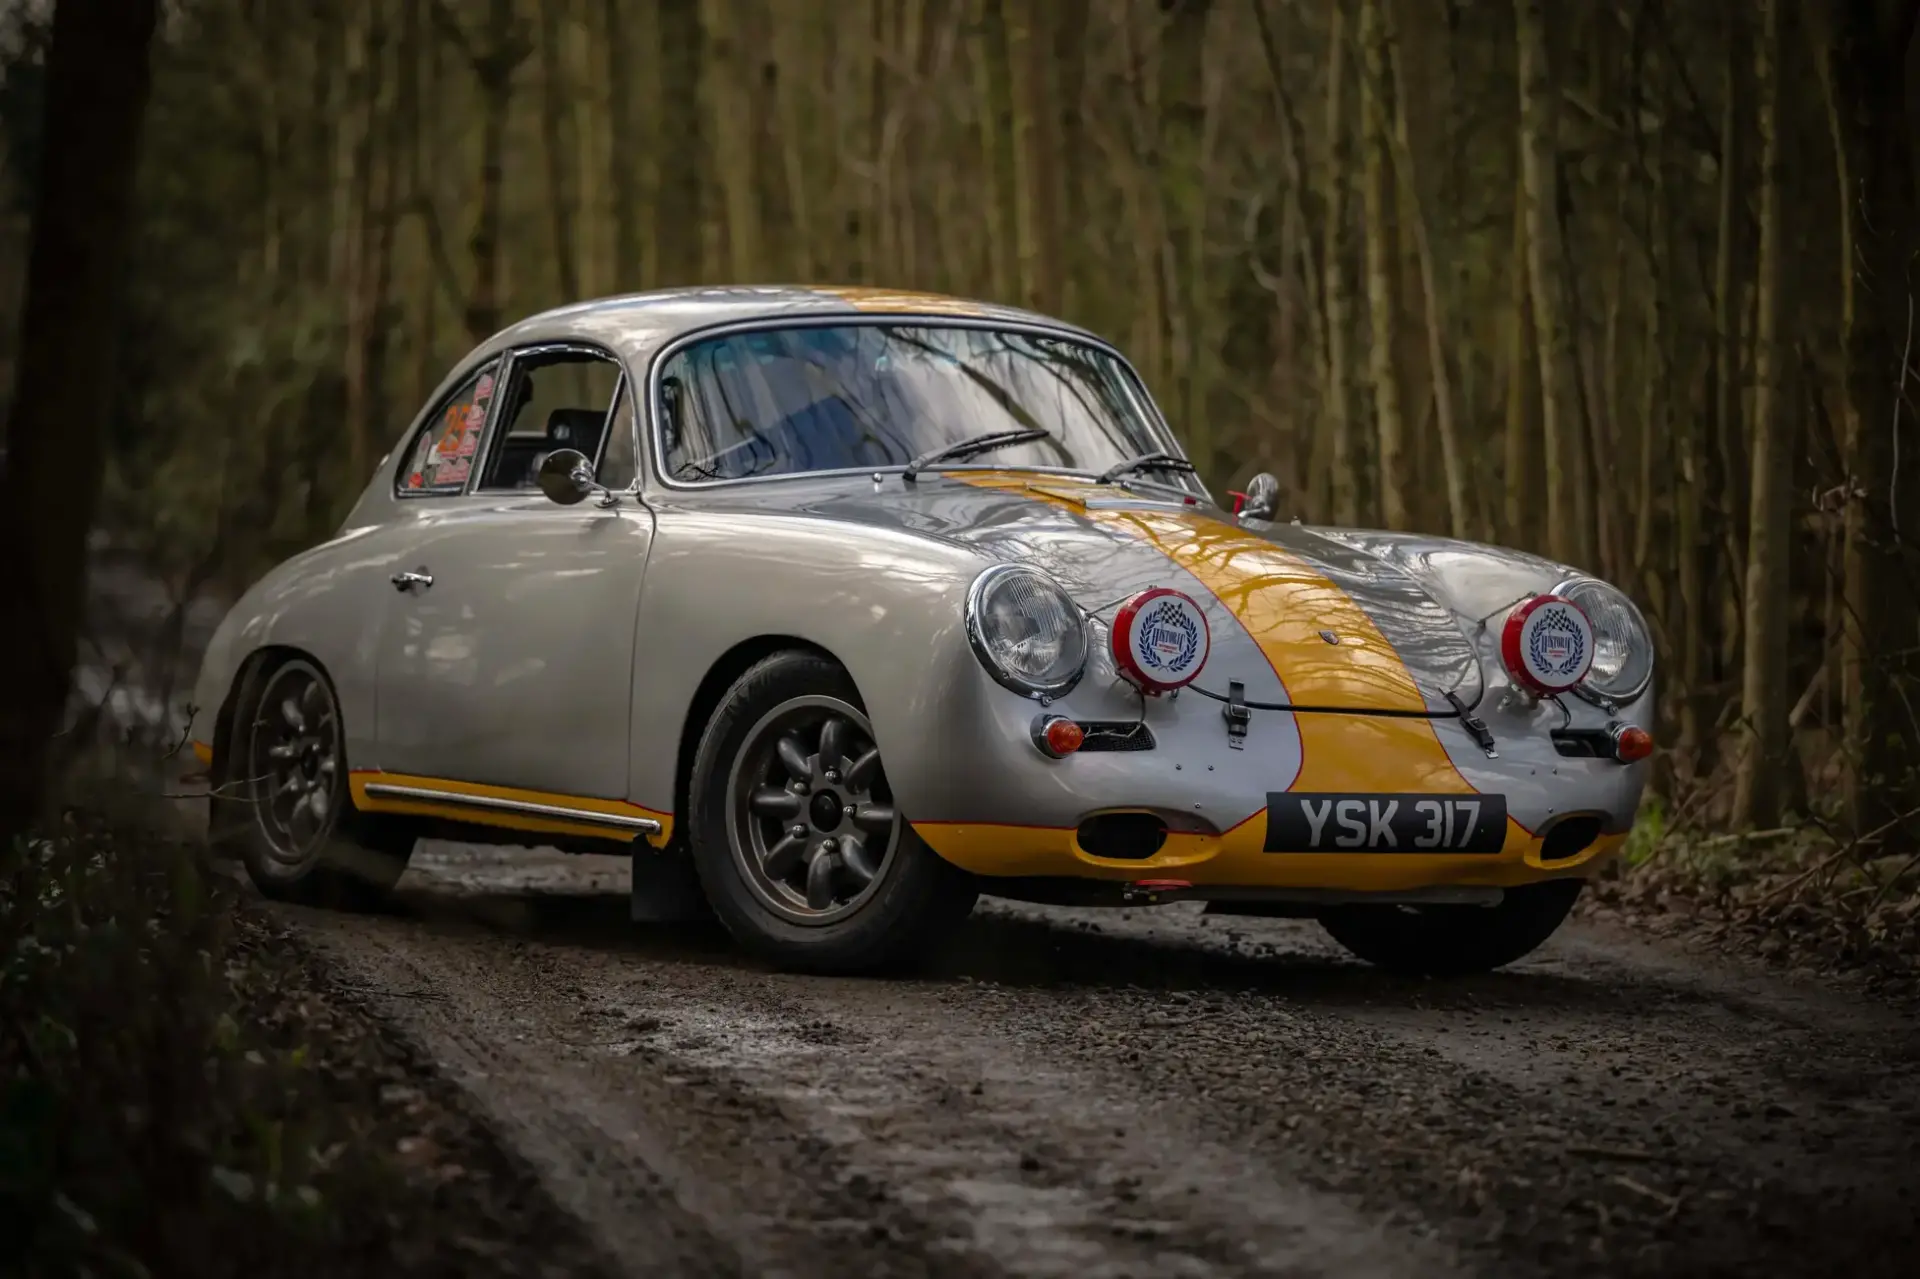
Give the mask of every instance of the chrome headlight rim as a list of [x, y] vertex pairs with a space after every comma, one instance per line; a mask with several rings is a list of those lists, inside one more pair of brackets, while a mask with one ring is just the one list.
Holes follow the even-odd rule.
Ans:
[[[1013, 563], [992, 564], [975, 576], [967, 593], [964, 612], [964, 625], [970, 645], [982, 668], [1000, 685], [1024, 696], [1048, 703], [1069, 694], [1085, 675], [1092, 649], [1087, 630], [1087, 615], [1058, 581], [1049, 574], [1035, 566]], [[984, 632], [983, 605], [987, 592], [997, 583], [1012, 575], [1030, 576], [1058, 595], [1068, 606], [1080, 629], [1081, 658], [1070, 674], [1051, 682], [1034, 681], [1004, 668], [996, 658]]]
[[1574, 590], [1605, 592], [1616, 598], [1624, 606], [1637, 633], [1630, 639], [1647, 654], [1644, 674], [1632, 686], [1606, 687], [1597, 679], [1592, 669], [1572, 691], [1584, 697], [1617, 704], [1631, 703], [1640, 697], [1652, 683], [1657, 662], [1650, 628], [1637, 605], [1628, 594], [1605, 580], [1585, 574], [1573, 574], [1552, 585], [1549, 593], [1567, 598], [1592, 619], [1596, 611], [1582, 604], [1578, 596], [1568, 593]]

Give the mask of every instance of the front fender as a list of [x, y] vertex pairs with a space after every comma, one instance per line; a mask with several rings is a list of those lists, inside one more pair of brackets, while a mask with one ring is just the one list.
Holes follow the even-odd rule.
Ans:
[[969, 548], [903, 531], [787, 516], [772, 518], [682, 510], [658, 512], [656, 539], [642, 593], [632, 681], [634, 740], [631, 799], [658, 811], [673, 811], [679, 740], [701, 726], [688, 724], [696, 692], [721, 655], [765, 636], [789, 636], [825, 650], [847, 668], [862, 696], [899, 802], [910, 807], [922, 779], [953, 763], [937, 746], [938, 725], [949, 721], [954, 700], [986, 695], [985, 687], [1012, 697], [989, 680], [967, 644], [963, 611], [967, 588], [991, 559]]
[[274, 568], [244, 593], [218, 625], [204, 655], [195, 687], [191, 740], [211, 750], [216, 738], [217, 717], [247, 659], [265, 647], [298, 649], [315, 660], [330, 675], [340, 702], [348, 760], [371, 758], [375, 728], [374, 673], [386, 599], [381, 587], [398, 557], [395, 536], [368, 528], [355, 531], [304, 552]]

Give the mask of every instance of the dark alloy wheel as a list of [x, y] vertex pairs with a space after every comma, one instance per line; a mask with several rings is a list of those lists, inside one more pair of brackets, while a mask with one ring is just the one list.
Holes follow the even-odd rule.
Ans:
[[319, 666], [303, 658], [290, 658], [243, 672], [239, 701], [224, 759], [216, 761], [220, 798], [216, 803], [214, 838], [238, 854], [255, 885], [267, 896], [335, 905], [364, 905], [392, 888], [405, 868], [413, 842], [410, 824], [363, 815], [351, 806], [340, 711], [333, 689]]
[[922, 951], [969, 911], [977, 894], [970, 877], [941, 860], [916, 837], [895, 805], [870, 721], [846, 672], [822, 656], [790, 651], [765, 659], [743, 675], [724, 696], [700, 743], [690, 790], [692, 849], [703, 888], [722, 921], [750, 949], [785, 966], [822, 971], [857, 971], [884, 967]]
[[729, 841], [750, 888], [771, 911], [797, 924], [827, 925], [855, 913], [873, 894], [898, 846], [901, 823], [887, 788], [868, 718], [855, 706], [834, 696], [812, 695], [789, 699], [766, 713], [748, 732], [731, 768], [728, 787]]

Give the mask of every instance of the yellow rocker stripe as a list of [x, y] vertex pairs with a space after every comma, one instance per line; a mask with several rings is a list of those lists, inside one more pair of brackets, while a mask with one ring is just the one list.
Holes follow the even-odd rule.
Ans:
[[[348, 780], [354, 806], [362, 812], [429, 817], [540, 834], [602, 839], [623, 844], [629, 843], [638, 835], [657, 848], [665, 845], [672, 834], [673, 816], [624, 801], [571, 795], [371, 770], [354, 770]], [[453, 801], [442, 802], [411, 796], [368, 795], [369, 783], [437, 790], [447, 793], [572, 809], [613, 816], [650, 819], [661, 824], [657, 833], [648, 834], [554, 816], [469, 806]]]

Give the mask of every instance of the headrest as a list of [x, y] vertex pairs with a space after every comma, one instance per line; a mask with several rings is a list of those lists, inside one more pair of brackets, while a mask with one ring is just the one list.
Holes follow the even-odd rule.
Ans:
[[547, 420], [545, 431], [549, 449], [572, 448], [591, 454], [596, 447], [605, 419], [605, 411], [596, 409], [563, 408], [552, 410]]

